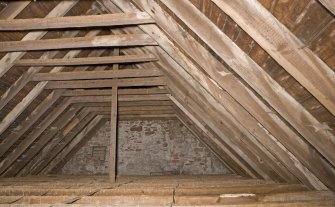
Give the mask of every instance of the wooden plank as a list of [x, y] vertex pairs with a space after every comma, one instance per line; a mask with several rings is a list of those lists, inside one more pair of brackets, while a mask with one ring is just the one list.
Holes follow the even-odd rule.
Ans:
[[[91, 89], [92, 90], [86, 89], [75, 89], [73, 90], [67, 90], [62, 93], [62, 96], [93, 96], [98, 95], [96, 96], [105, 95], [112, 95], [112, 89], [97, 89], [99, 90]], [[163, 88], [153, 87], [152, 88], [138, 89], [119, 89], [118, 93], [121, 95], [137, 95], [156, 94], [167, 94], [168, 92], [167, 90]]]
[[147, 69], [125, 69], [114, 71], [115, 70], [97, 71], [85, 71], [69, 72], [47, 73], [39, 73], [35, 75], [32, 79], [32, 81], [50, 81], [71, 80], [87, 80], [102, 79], [121, 78], [125, 78], [148, 77], [153, 77], [162, 76], [162, 74], [159, 69], [154, 68], [150, 69], [149, 68]]
[[144, 12], [139, 12], [137, 13], [124, 13], [110, 14], [94, 15], [76, 16], [58, 17], [40, 18], [26, 19], [4, 20], [0, 20], [0, 31], [13, 30], [37, 30], [48, 29], [71, 28], [94, 27], [112, 26], [123, 25], [133, 25], [142, 24], [155, 23], [148, 14]]
[[[228, 0], [211, 0], [228, 15], [245, 31], [266, 51], [290, 74], [334, 115], [335, 115], [335, 95], [334, 91], [335, 85], [335, 72], [307, 47], [304, 47], [303, 43], [291, 32], [282, 24], [266, 9], [256, 0], [245, 0], [232, 2]], [[333, 1], [333, 6], [335, 9], [335, 2]]]
[[[112, 88], [112, 93], [111, 102], [110, 115], [111, 113], [110, 120], [111, 130], [109, 146], [109, 162], [108, 169], [109, 181], [113, 183], [116, 182], [116, 178], [117, 174], [116, 175], [117, 165], [117, 141], [118, 121], [118, 87], [116, 86]], [[113, 52], [115, 56], [116, 55], [119, 55], [120, 51], [119, 48], [115, 48]], [[114, 71], [118, 71], [119, 67], [119, 65], [114, 63], [113, 68]]]
[[70, 105], [71, 101], [69, 98], [65, 98], [62, 103], [51, 112], [45, 119], [45, 121], [40, 124], [33, 132], [28, 135], [24, 141], [20, 142], [19, 146], [16, 148], [8, 155], [6, 157], [0, 164], [0, 174], [1, 174], [16, 161], [16, 159], [20, 157], [25, 150], [36, 140], [51, 123]]
[[[325, 187], [318, 178], [322, 179], [323, 182], [328, 183], [332, 173], [331, 166], [323, 161], [323, 158], [311, 147], [306, 143], [289, 127], [267, 106], [256, 96], [238, 80], [232, 76], [222, 63], [217, 60], [216, 58], [175, 22], [155, 3], [151, 1], [146, 3], [141, 1], [135, 1], [137, 5], [147, 11], [156, 21], [159, 26], [169, 35], [169, 39], [173, 39], [184, 51], [206, 71], [210, 78], [206, 74], [202, 74], [197, 68], [193, 67], [191, 62], [180, 58], [184, 55], [177, 50], [173, 50], [167, 43], [167, 38], [163, 39], [163, 34], [156, 30], [154, 30], [148, 26], [140, 27], [149, 34], [154, 33], [158, 35], [152, 37], [182, 65], [186, 71], [208, 91], [212, 93], [215, 98], [233, 114], [238, 117], [241, 123], [255, 134], [257, 138], [266, 138], [260, 141], [276, 156], [281, 159], [283, 164], [289, 169], [305, 184], [313, 187], [317, 189], [325, 189]], [[215, 80], [228, 94], [211, 81]], [[270, 136], [263, 136], [264, 132]], [[110, 8], [110, 4], [106, 4], [106, 6]], [[156, 11], [155, 14], [152, 10]], [[249, 113], [253, 116], [252, 118]]]
[[332, 0], [317, 0], [326, 8], [334, 15], [335, 15], [335, 2]]
[[8, 19], [6, 20], [14, 19], [22, 10], [26, 8], [31, 1], [29, 0], [25, 1], [21, 1], [11, 2], [0, 12], [0, 19]]
[[[102, 119], [83, 139], [62, 159], [54, 168], [49, 171], [52, 174], [59, 174], [60, 171], [67, 162], [84, 146], [86, 145], [86, 144], [105, 124], [108, 120], [109, 119]], [[48, 195], [57, 195], [57, 189], [53, 190], [49, 190], [48, 192]], [[80, 193], [79, 195], [86, 195], [95, 190], [90, 189], [88, 190], [84, 190], [84, 193]], [[64, 190], [61, 191], [60, 194], [64, 195]], [[78, 196], [78, 193], [74, 194], [71, 195]], [[71, 191], [68, 193], [71, 193], [72, 190], [68, 190]]]
[[[159, 31], [159, 29], [152, 28], [155, 26], [149, 27], [151, 28], [143, 26], [144, 27], [140, 27], [149, 34], [154, 34], [153, 36], [157, 37], [158, 35], [159, 39], [162, 35], [162, 32]], [[130, 9], [134, 9], [130, 5], [127, 9], [127, 5], [130, 2], [121, 1], [123, 2], [117, 1], [112, 1], [116, 4], [121, 8], [126, 8], [126, 10], [130, 8]], [[164, 50], [168, 50], [170, 52], [169, 56], [170, 55], [174, 56], [174, 54], [179, 54], [177, 55], [183, 56], [183, 54], [180, 54], [179, 50], [177, 49], [173, 50], [173, 52], [165, 47]], [[164, 55], [160, 50], [156, 50], [157, 53], [161, 55], [159, 57], [164, 60], [162, 61], [166, 61], [170, 58], [166, 57], [169, 55]], [[173, 66], [169, 65], [166, 66], [166, 68], [172, 68], [176, 67], [179, 69], [174, 69], [177, 71], [183, 71], [183, 69], [181, 67], [180, 69], [178, 68], [178, 64], [173, 64]], [[187, 82], [185, 83], [189, 82], [190, 78], [188, 76], [187, 78], [185, 77], [186, 80], [180, 81], [182, 83]], [[186, 65], [185, 63], [185, 67], [190, 67], [192, 64], [190, 60]], [[166, 46], [163, 44], [167, 41], [170, 41], [167, 39], [163, 39], [166, 41], [161, 41], [160, 44]], [[166, 72], [169, 74], [170, 73], [170, 69]], [[192, 91], [195, 89], [190, 89], [187, 91]], [[212, 83], [211, 82], [211, 81], [207, 83], [206, 84]], [[233, 137], [237, 135], [231, 135]], [[225, 135], [223, 135], [221, 136], [225, 137]], [[176, 79], [175, 77], [172, 79]], [[198, 95], [194, 95], [195, 97]], [[206, 104], [205, 104], [203, 105], [208, 105]], [[222, 131], [221, 135], [223, 133]]]
[[141, 54], [139, 55], [119, 56], [115, 56], [93, 57], [78, 58], [58, 59], [23, 59], [16, 61], [14, 65], [17, 66], [68, 66], [89, 65], [103, 65], [117, 63], [136, 63], [141, 62], [156, 61], [157, 59], [154, 55], [148, 54]]
[[26, 118], [26, 120], [22, 122], [19, 126], [15, 128], [11, 134], [0, 144], [0, 156], [7, 152], [8, 149], [31, 127], [58, 99], [61, 95], [62, 91], [57, 91], [59, 92], [53, 92], [46, 97], [35, 109], [31, 114], [30, 116]]
[[108, 35], [92, 37], [85, 37], [67, 38], [55, 39], [37, 40], [15, 41], [0, 42], [0, 52], [30, 51], [39, 50], [69, 49], [82, 48], [89, 48], [112, 47], [137, 46], [157, 45], [157, 43], [149, 36], [145, 34], [133, 34], [131, 35]]
[[[0, 110], [26, 85], [30, 80], [33, 76], [35, 74], [39, 72], [42, 68], [43, 67], [30, 67], [27, 71], [27, 72], [22, 75], [14, 84], [6, 90], [6, 92], [1, 96], [0, 103]], [[41, 57], [41, 59], [51, 58], [55, 57], [58, 53], [58, 51], [48, 51], [50, 52], [45, 52]], [[79, 54], [80, 50], [72, 50], [65, 55], [64, 58], [70, 58], [75, 56]], [[73, 31], [68, 33], [64, 33], [63, 37], [72, 37], [78, 34], [80, 32], [78, 31]], [[98, 31], [89, 31], [86, 36], [95, 36], [100, 32]], [[64, 67], [55, 67], [57, 68], [53, 68], [50, 72], [57, 72], [61, 71]], [[93, 52], [90, 54], [95, 54], [98, 52]]]
[[62, 151], [49, 163], [48, 167], [45, 172], [46, 173], [48, 173], [48, 171], [53, 169], [61, 160], [65, 158], [67, 154], [71, 152], [71, 151], [87, 134], [103, 119], [103, 115], [96, 115], [83, 130], [72, 139], [70, 143], [68, 143]]
[[[43, 138], [41, 138], [35, 143], [34, 144], [32, 148], [29, 148], [20, 159], [16, 160], [6, 171], [3, 175], [6, 176], [17, 176], [20, 170], [21, 170], [25, 167], [27, 163], [33, 159], [36, 154], [40, 152], [40, 150], [44, 148], [52, 139], [56, 139], [59, 137], [53, 137], [58, 133], [62, 132], [63, 128], [71, 121], [76, 114], [81, 108], [77, 106], [74, 106], [62, 114], [61, 115], [59, 119], [54, 123], [49, 126], [49, 130], [45, 133], [43, 134]], [[50, 155], [50, 150], [49, 153], [46, 153], [46, 157]]]
[[[120, 95], [118, 96], [118, 100], [121, 102], [130, 102], [149, 101], [165, 101], [170, 100], [168, 96], [165, 94], [154, 94], [152, 95]], [[111, 96], [81, 96], [83, 97], [77, 96], [79, 97], [72, 97], [71, 99], [73, 103], [84, 103], [95, 102], [93, 103], [100, 102], [108, 102], [111, 100]]]
[[[304, 136], [304, 138], [318, 150], [331, 164], [335, 165], [335, 154], [332, 152], [335, 146], [335, 138], [330, 132], [323, 130], [314, 130], [313, 126], [319, 126], [322, 124], [317, 120], [305, 109], [277, 83], [269, 75], [238, 47], [221, 31], [190, 3], [185, 1], [168, 1], [162, 0], [166, 6], [178, 16], [187, 25], [218, 55], [257, 92], [283, 117], [300, 133]], [[211, 36], [208, 35], [208, 31], [212, 31]], [[321, 138], [323, 142], [319, 142]]]
[[200, 128], [199, 128], [189, 119], [185, 113], [183, 114], [179, 108], [175, 106], [176, 110], [176, 115], [179, 121], [184, 124], [184, 125], [199, 141], [201, 143], [221, 162], [225, 167], [227, 169], [231, 172], [231, 173], [236, 174], [236, 173], [226, 160], [227, 158], [221, 155], [220, 151], [218, 147], [215, 143], [211, 142], [210, 143], [210, 138], [204, 133], [202, 132]]
[[[0, 61], [0, 77], [1, 77], [12, 67], [14, 62], [24, 56], [25, 52], [19, 52], [15, 53], [9, 53], [4, 56]], [[71, 0], [67, 1], [63, 1], [61, 2], [51, 11], [49, 13], [46, 17], [51, 17], [62, 16], [66, 14], [79, 0]], [[40, 39], [47, 33], [46, 31], [42, 31], [40, 32], [31, 32], [26, 35], [22, 40], [23, 41], [33, 40]]]
[[161, 77], [153, 77], [149, 78], [126, 78], [122, 79], [102, 80], [86, 80], [64, 81], [51, 81], [47, 84], [46, 89], [65, 89], [90, 88], [108, 88], [117, 86], [120, 87], [146, 86], [162, 86], [166, 85], [166, 83], [165, 78]]
[[61, 133], [58, 133], [55, 138], [49, 145], [44, 148], [44, 152], [48, 152], [46, 153], [42, 153], [42, 156], [39, 156], [38, 159], [34, 159], [34, 164], [32, 168], [28, 169], [29, 171], [30, 169], [29, 174], [34, 175], [43, 174], [43, 171], [49, 164], [62, 150], [86, 125], [88, 123], [92, 120], [95, 115], [95, 114], [91, 112], [84, 108], [84, 109], [79, 112], [80, 113], [68, 122], [68, 125], [66, 125], [61, 129]]

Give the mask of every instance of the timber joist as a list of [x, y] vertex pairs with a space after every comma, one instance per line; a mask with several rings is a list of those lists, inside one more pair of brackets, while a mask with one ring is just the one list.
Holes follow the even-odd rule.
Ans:
[[[334, 204], [334, 194], [326, 190], [335, 190], [335, 86], [334, 7], [333, 1], [271, 1], [243, 0], [234, 2], [226, 0], [146, 0], [93, 0], [85, 1], [71, 0], [67, 1], [8, 1], [0, 6], [0, 176], [45, 175], [58, 172], [66, 163], [107, 121], [111, 119], [110, 162], [109, 181], [118, 183], [116, 176], [116, 133], [118, 120], [177, 119], [233, 173], [245, 177], [265, 180], [262, 186], [247, 185], [202, 187], [194, 179], [173, 180], [173, 184], [188, 185], [189, 180], [199, 185], [197, 189], [171, 186], [167, 188], [147, 189], [141, 194], [135, 186], [147, 186], [146, 179], [133, 181], [133, 187], [126, 190], [114, 189], [96, 189], [92, 195], [85, 189], [61, 189], [72, 185], [63, 182], [54, 191], [40, 183], [41, 189], [33, 191], [31, 182], [19, 191], [15, 183], [0, 179], [0, 185], [14, 185], [0, 190], [0, 206], [10, 203], [21, 205], [64, 204], [101, 204], [112, 202], [124, 202], [132, 198], [137, 204], [145, 201], [155, 205], [194, 205], [249, 204], [253, 206], [285, 206], [293, 203], [299, 206], [325, 206]], [[231, 177], [233, 183], [243, 182], [235, 177]], [[307, 193], [307, 189], [322, 190], [326, 192], [311, 191]], [[161, 186], [170, 185], [162, 180]], [[23, 197], [19, 192], [25, 192]]]

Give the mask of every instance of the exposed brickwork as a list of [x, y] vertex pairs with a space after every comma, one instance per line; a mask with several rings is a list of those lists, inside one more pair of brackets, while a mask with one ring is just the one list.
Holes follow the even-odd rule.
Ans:
[[[168, 121], [122, 121], [119, 123], [118, 140], [118, 175], [139, 175], [162, 174], [174, 173], [179, 174], [228, 174], [228, 171], [212, 153], [201, 144], [189, 131], [189, 130], [178, 121], [174, 120]], [[105, 126], [100, 129], [95, 136], [91, 138], [87, 144], [75, 154], [75, 155], [62, 169], [62, 174], [106, 174], [108, 171], [108, 160], [109, 152], [108, 145], [109, 141], [110, 125], [108, 121]]]

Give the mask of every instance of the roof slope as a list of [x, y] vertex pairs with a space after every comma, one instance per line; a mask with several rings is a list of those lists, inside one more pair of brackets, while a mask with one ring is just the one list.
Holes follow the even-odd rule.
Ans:
[[0, 172], [2, 176], [45, 174], [52, 172], [80, 141], [101, 125], [110, 115], [113, 90], [118, 87], [119, 119], [146, 118], [178, 118], [211, 149], [232, 172], [242, 176], [291, 183], [302, 183], [313, 189], [335, 189], [335, 72], [335, 21], [332, 4], [325, 1], [306, 0], [302, 1], [210, 0], [201, 1], [191, 0], [112, 0], [72, 1], [14, 1], [2, 3], [0, 27], [0, 115], [2, 119], [0, 126]]

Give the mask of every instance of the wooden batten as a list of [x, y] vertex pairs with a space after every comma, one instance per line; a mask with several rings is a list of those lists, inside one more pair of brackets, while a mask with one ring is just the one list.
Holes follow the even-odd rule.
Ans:
[[0, 31], [12, 30], [16, 31], [21, 30], [37, 30], [48, 29], [71, 28], [94, 27], [110, 26], [131, 25], [143, 24], [154, 23], [154, 22], [148, 14], [144, 12], [139, 12], [137, 13], [126, 13], [110, 14], [96, 15], [76, 16], [58, 17], [40, 18], [26, 19], [4, 20], [0, 20]]
[[126, 78], [149, 77], [153, 77], [162, 76], [162, 74], [159, 69], [151, 68], [153, 69], [124, 69], [115, 71], [111, 70], [105, 71], [85, 71], [69, 72], [47, 73], [39, 73], [35, 75], [32, 79], [32, 81], [52, 81], [75, 80], [86, 80], [103, 79], [122, 78]]
[[143, 34], [135, 34], [131, 35], [110, 35], [91, 37], [86, 37], [66, 38], [58, 39], [36, 40], [16, 41], [4, 42], [0, 42], [0, 52], [30, 51], [39, 50], [47, 50], [79, 48], [88, 48], [111, 47], [139, 46], [157, 45], [157, 43], [147, 35]]

